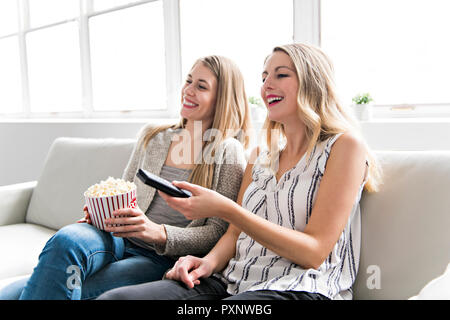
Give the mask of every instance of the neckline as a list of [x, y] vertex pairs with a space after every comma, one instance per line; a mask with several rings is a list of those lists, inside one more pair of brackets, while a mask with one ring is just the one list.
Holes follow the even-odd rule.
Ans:
[[[277, 187], [278, 188], [283, 181], [284, 183], [285, 177], [286, 175], [296, 169], [303, 161], [306, 156], [306, 151], [305, 151], [296, 164], [289, 169], [284, 172], [280, 177], [278, 181], [277, 180], [276, 175], [276, 171], [273, 175], [273, 178]], [[281, 152], [280, 150], [279, 157]]]
[[163, 169], [165, 166], [165, 168], [178, 170], [181, 171], [192, 171], [192, 169], [177, 168], [177, 167], [172, 166], [164, 164], [163, 165]]

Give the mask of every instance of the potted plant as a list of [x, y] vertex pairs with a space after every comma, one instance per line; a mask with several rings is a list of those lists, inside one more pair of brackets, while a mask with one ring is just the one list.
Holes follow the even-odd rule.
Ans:
[[254, 96], [250, 96], [248, 99], [249, 105], [251, 110], [252, 118], [254, 121], [261, 122], [265, 120], [267, 111], [263, 104], [262, 100], [259, 98]]
[[372, 106], [371, 102], [374, 101], [369, 93], [360, 93], [353, 97], [352, 101], [354, 103], [352, 107], [355, 115], [358, 120], [363, 121], [367, 121], [371, 119], [372, 115]]

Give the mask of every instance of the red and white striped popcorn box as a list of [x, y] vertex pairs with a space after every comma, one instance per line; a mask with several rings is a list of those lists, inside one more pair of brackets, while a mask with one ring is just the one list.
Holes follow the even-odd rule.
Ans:
[[104, 220], [113, 217], [112, 213], [116, 210], [124, 208], [134, 208], [137, 206], [136, 201], [136, 189], [132, 189], [132, 190], [126, 193], [119, 194], [110, 196], [92, 197], [85, 195], [85, 199], [89, 214], [93, 225], [101, 230], [105, 230], [105, 225]]

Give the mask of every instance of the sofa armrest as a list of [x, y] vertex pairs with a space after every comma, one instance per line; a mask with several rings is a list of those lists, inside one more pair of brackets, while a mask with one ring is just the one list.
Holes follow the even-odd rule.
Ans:
[[0, 186], [0, 226], [20, 223], [24, 223], [28, 207], [31, 197], [33, 190], [37, 183], [37, 181], [28, 182], [4, 186]]

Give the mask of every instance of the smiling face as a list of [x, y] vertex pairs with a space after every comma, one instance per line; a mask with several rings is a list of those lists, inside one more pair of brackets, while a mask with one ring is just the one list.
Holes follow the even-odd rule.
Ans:
[[297, 120], [297, 99], [299, 84], [296, 72], [296, 69], [290, 57], [285, 53], [281, 51], [276, 51], [268, 57], [264, 66], [264, 70], [262, 74], [263, 84], [261, 87], [261, 96], [268, 109], [268, 116], [270, 120], [285, 123], [290, 120], [294, 116]]
[[214, 116], [217, 91], [217, 80], [213, 72], [202, 63], [201, 62], [195, 64], [188, 75], [185, 83], [182, 89], [182, 108], [180, 113], [182, 117], [192, 121], [205, 121], [209, 123], [212, 123]]

